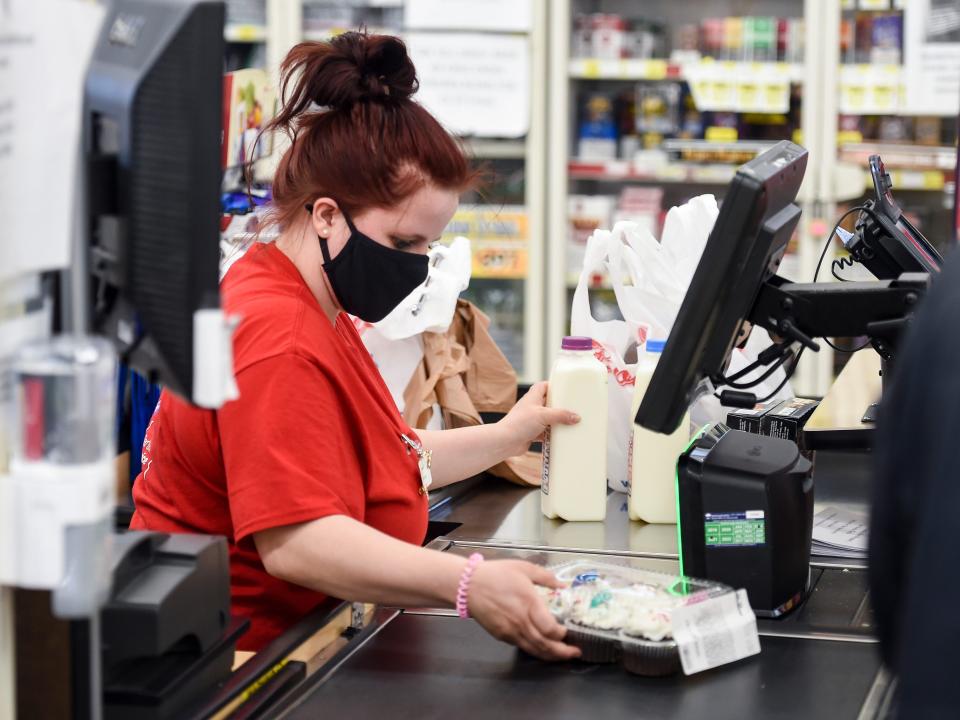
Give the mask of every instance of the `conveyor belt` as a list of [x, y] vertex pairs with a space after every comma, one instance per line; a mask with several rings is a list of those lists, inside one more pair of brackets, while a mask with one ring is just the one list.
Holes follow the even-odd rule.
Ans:
[[639, 718], [708, 718], [712, 720], [766, 718], [857, 718], [880, 668], [875, 645], [827, 641], [815, 642], [773, 637], [762, 637], [762, 654], [736, 664], [695, 676], [654, 679], [632, 676], [618, 667], [543, 663], [491, 638], [474, 622], [445, 616], [400, 614], [363, 645], [285, 716], [294, 720], [324, 718], [388, 718], [398, 720], [493, 718], [500, 720], [515, 718], [588, 719]]

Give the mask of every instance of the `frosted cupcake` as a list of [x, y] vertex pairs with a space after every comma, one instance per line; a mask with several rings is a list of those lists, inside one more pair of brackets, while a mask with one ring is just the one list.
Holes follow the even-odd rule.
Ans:
[[569, 589], [570, 605], [566, 624], [568, 631], [564, 641], [581, 649], [581, 660], [594, 663], [611, 663], [619, 660], [619, 632], [629, 615], [629, 606], [624, 602], [622, 594], [597, 584], [589, 584]]
[[536, 586], [536, 590], [547, 606], [553, 616], [561, 621], [566, 618], [570, 611], [571, 599], [566, 588], [556, 589], [540, 586]]
[[620, 636], [624, 669], [632, 673], [647, 676], [663, 676], [677, 673], [681, 668], [679, 650], [672, 637], [671, 610], [679, 604], [678, 600], [669, 597], [663, 598], [636, 598], [630, 609], [629, 614], [622, 626]]

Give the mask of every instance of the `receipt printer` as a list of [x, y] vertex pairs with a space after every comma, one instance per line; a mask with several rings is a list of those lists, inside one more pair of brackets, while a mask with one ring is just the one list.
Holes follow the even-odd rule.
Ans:
[[104, 682], [104, 720], [168, 720], [191, 716], [189, 708], [202, 700], [230, 675], [236, 641], [249, 624], [246, 620], [231, 620], [228, 553], [225, 538], [201, 535], [128, 532], [114, 536], [111, 596], [102, 611], [101, 635]]
[[722, 424], [715, 424], [704, 429], [678, 460], [679, 535], [682, 572], [688, 576], [708, 579], [746, 590], [755, 613], [763, 617], [777, 617], [790, 611], [803, 599], [808, 587], [813, 513], [813, 483], [810, 463], [791, 441], [733, 430]]

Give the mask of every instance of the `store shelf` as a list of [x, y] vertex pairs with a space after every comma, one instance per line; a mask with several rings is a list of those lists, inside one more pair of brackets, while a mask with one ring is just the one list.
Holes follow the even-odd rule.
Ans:
[[568, 175], [571, 180], [590, 180], [612, 182], [692, 183], [724, 185], [733, 178], [737, 166], [720, 164], [697, 165], [699, 164], [671, 162], [655, 169], [644, 167], [628, 161], [598, 161], [573, 159], [568, 164]]
[[866, 165], [870, 156], [876, 154], [880, 154], [886, 166], [902, 169], [919, 170], [937, 170], [954, 172], [957, 156], [956, 148], [952, 147], [883, 143], [846, 143], [839, 146], [839, 158], [843, 161]]
[[[952, 173], [946, 178], [944, 171], [929, 170], [925, 171], [888, 169], [895, 192], [904, 191], [943, 191], [952, 178]], [[864, 173], [865, 187], [872, 188], [872, 178], [869, 172]]]
[[682, 75], [682, 68], [661, 59], [610, 59], [588, 58], [575, 58], [570, 60], [569, 67], [570, 78], [580, 79], [637, 81], [646, 80], [660, 80], [668, 78], [675, 78], [680, 79]]
[[718, 61], [708, 58], [695, 63], [677, 64], [664, 60], [575, 58], [569, 62], [570, 78], [595, 80], [652, 81], [668, 79], [684, 80], [689, 83], [699, 110], [774, 113], [786, 112], [789, 108], [791, 84], [803, 81], [803, 65], [787, 63], [734, 62]]
[[[612, 291], [613, 288], [609, 278], [606, 273], [596, 273], [591, 278], [588, 287], [591, 290], [606, 291]], [[575, 272], [568, 272], [566, 276], [566, 285], [568, 289], [575, 289], [579, 283], [579, 273]]]
[[522, 159], [527, 155], [526, 140], [468, 138], [463, 141], [469, 154], [480, 159]]
[[224, 27], [224, 37], [227, 42], [238, 43], [259, 43], [266, 42], [268, 31], [266, 26], [250, 24], [231, 24]]
[[[869, 157], [877, 153], [881, 156], [893, 182], [894, 191], [932, 191], [939, 192], [949, 188], [954, 179], [956, 156], [956, 149], [949, 147], [880, 143], [846, 143], [839, 146], [838, 158], [840, 162], [850, 164], [862, 169], [867, 167]], [[872, 180], [869, 171], [863, 170], [865, 190], [872, 187]]]
[[731, 152], [760, 154], [777, 144], [771, 141], [741, 140], [729, 142], [720, 142], [708, 140], [690, 139], [668, 139], [663, 142], [662, 147], [665, 151], [678, 153], [689, 152]]
[[800, 83], [803, 79], [803, 65], [788, 63], [731, 62], [717, 61], [707, 58], [697, 63], [678, 64], [661, 59], [633, 59], [572, 58], [569, 63], [569, 76], [575, 79], [639, 81], [647, 80], [688, 79], [688, 75], [696, 72], [702, 68], [718, 68], [731, 75], [745, 73], [757, 74], [769, 72], [782, 77], [793, 83]]

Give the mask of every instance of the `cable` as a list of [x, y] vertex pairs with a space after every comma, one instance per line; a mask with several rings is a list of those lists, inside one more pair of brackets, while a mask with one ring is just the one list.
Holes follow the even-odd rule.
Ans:
[[[865, 212], [873, 216], [875, 221], [877, 221], [876, 213], [867, 206], [860, 205], [851, 208], [843, 213], [826, 239], [814, 273], [813, 282], [817, 281], [821, 267], [831, 243], [838, 230], [845, 219], [855, 212]], [[869, 340], [853, 350], [837, 347], [829, 338], [822, 338], [824, 342], [836, 352], [852, 354], [864, 349], [871, 344]], [[831, 272], [836, 279], [843, 281], [845, 280], [836, 275], [836, 269], [843, 269], [845, 261], [851, 268], [855, 261], [850, 258], [843, 258], [832, 261]], [[839, 262], [841, 267], [836, 267]]]
[[789, 356], [788, 354], [784, 354], [769, 367], [764, 374], [759, 377], [743, 383], [739, 383], [735, 381], [736, 375], [732, 378], [724, 378], [724, 385], [736, 390], [745, 390], [751, 388], [770, 377], [773, 373], [785, 363]]
[[836, 280], [843, 282], [847, 282], [847, 279], [838, 275], [837, 273], [847, 267], [853, 267], [857, 262], [850, 257], [842, 257], [832, 261], [831, 266], [831, 273]]
[[789, 370], [785, 374], [783, 381], [773, 391], [763, 398], [757, 400], [758, 404], [766, 402], [773, 398], [783, 388], [793, 375], [798, 365], [801, 356], [806, 348], [802, 346], [795, 357], [795, 359]]
[[813, 278], [813, 282], [817, 281], [821, 267], [832, 240], [845, 219], [855, 212], [867, 212], [873, 214], [871, 209], [861, 205], [849, 209], [841, 216], [825, 240], [822, 252], [817, 264]]

